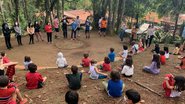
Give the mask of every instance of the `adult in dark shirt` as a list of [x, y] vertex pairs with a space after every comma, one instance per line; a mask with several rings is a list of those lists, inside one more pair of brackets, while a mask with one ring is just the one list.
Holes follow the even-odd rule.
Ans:
[[71, 68], [72, 74], [66, 74], [66, 78], [67, 78], [69, 84], [69, 88], [73, 90], [77, 90], [80, 89], [81, 85], [82, 73], [78, 72], [78, 67], [76, 66], [72, 66]]
[[62, 20], [61, 23], [62, 21], [62, 26], [63, 34], [64, 38], [67, 38], [67, 24], [69, 23], [66, 16], [64, 15]]
[[3, 23], [2, 28], [3, 33], [5, 38], [5, 42], [7, 49], [11, 49], [12, 47], [10, 40], [11, 38], [11, 34], [10, 36], [11, 32], [11, 31], [7, 23]]
[[40, 25], [36, 20], [34, 24], [36, 39], [37, 37], [37, 41], [39, 41], [39, 37], [42, 42], [43, 40], [43, 39], [40, 32]]

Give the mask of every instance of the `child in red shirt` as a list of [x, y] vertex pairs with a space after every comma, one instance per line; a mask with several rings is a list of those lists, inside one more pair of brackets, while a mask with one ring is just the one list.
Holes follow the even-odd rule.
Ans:
[[37, 67], [34, 63], [30, 63], [28, 66], [28, 70], [31, 71], [27, 73], [26, 76], [26, 80], [27, 82], [26, 87], [29, 89], [33, 89], [42, 88], [43, 86], [43, 81], [44, 83], [47, 78], [48, 77], [42, 77], [42, 75], [40, 73], [36, 72], [37, 68]]
[[166, 62], [165, 52], [164, 51], [160, 51], [160, 61], [163, 66]]
[[180, 93], [185, 90], [185, 85], [184, 87], [185, 83], [185, 78], [182, 76], [175, 76], [175, 77], [171, 74], [166, 74], [165, 77], [165, 79], [163, 83], [163, 88], [165, 91], [165, 96], [168, 97], [178, 97], [182, 94]]
[[8, 77], [4, 75], [1, 75], [0, 78], [0, 104], [17, 104], [17, 102], [18, 100], [20, 104], [25, 104], [27, 101], [27, 99], [22, 97], [22, 96], [18, 88], [15, 88], [17, 87], [13, 84], [10, 84], [9, 81]]
[[85, 53], [84, 56], [84, 58], [82, 60], [82, 66], [85, 67], [89, 67], [90, 63], [91, 60], [87, 57], [89, 57], [89, 54]]
[[[9, 65], [7, 69], [6, 74], [8, 77], [10, 81], [14, 81], [13, 75], [14, 77], [15, 73], [15, 66], [17, 63], [16, 61], [15, 64]], [[6, 53], [5, 52], [1, 52], [1, 57], [4, 65], [5, 64], [10, 63], [10, 61], [6, 55]]]
[[102, 66], [102, 70], [105, 71], [111, 71], [110, 59], [107, 57], [105, 57], [104, 60], [104, 62]]

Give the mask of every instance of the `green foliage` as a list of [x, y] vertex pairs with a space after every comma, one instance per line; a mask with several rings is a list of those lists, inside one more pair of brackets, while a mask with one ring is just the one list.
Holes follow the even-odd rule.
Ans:
[[159, 30], [155, 32], [155, 36], [153, 40], [154, 40], [154, 43], [160, 43], [173, 44], [175, 42], [181, 42], [182, 38], [179, 36], [178, 35], [174, 37], [172, 34], [172, 33], [167, 32], [167, 33], [162, 30]]

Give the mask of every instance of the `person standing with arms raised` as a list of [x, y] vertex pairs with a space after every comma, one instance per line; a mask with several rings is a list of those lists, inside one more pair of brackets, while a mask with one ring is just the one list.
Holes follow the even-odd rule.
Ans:
[[11, 35], [11, 31], [7, 23], [3, 23], [2, 27], [3, 35], [4, 33], [5, 42], [7, 49], [10, 49], [8, 50], [12, 49], [12, 46], [10, 41], [11, 37], [10, 33]]

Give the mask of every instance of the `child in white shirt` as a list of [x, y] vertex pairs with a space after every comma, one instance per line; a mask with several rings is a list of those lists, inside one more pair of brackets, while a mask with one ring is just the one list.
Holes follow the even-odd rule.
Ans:
[[63, 53], [59, 52], [57, 58], [56, 63], [59, 69], [60, 68], [66, 68], [68, 66], [67, 63], [66, 58], [64, 58]]

